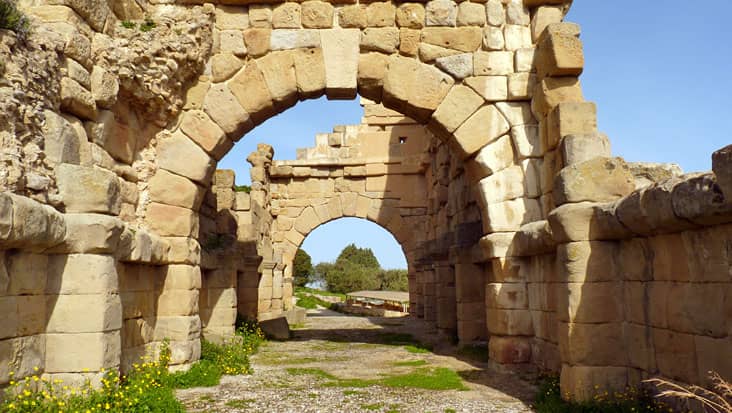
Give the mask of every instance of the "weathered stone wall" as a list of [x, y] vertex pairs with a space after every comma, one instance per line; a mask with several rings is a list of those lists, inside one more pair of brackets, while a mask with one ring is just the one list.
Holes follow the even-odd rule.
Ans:
[[[729, 376], [729, 333], [730, 149], [715, 154], [715, 175], [677, 177], [672, 171], [627, 163], [611, 156], [607, 138], [597, 132], [596, 105], [584, 101], [578, 79], [584, 64], [578, 26], [561, 22], [569, 3], [559, 0], [490, 0], [480, 3], [433, 0], [426, 3], [378, 2], [359, 4], [314, 1], [258, 4], [247, 1], [199, 5], [164, 1], [21, 1], [36, 24], [28, 43], [18, 42], [12, 33], [0, 31], [0, 160], [1, 296], [9, 315], [0, 329], [0, 379], [7, 380], [6, 365], [24, 376], [36, 365], [47, 375], [98, 378], [100, 369], [123, 366], [167, 337], [174, 343], [174, 361], [182, 368], [197, 357], [201, 333], [215, 339], [230, 334], [235, 313], [263, 318], [276, 316], [290, 307], [289, 255], [314, 225], [350, 213], [375, 220], [394, 233], [408, 254], [412, 311], [465, 342], [488, 339], [491, 359], [502, 364], [533, 364], [562, 374], [562, 393], [577, 399], [589, 398], [596, 385], [611, 391], [656, 373], [698, 383], [709, 365]], [[347, 145], [318, 145], [300, 164], [271, 166], [271, 148], [262, 147], [251, 156], [253, 185], [249, 196], [234, 191], [232, 175], [214, 175], [216, 163], [245, 132], [304, 98], [354, 98], [357, 94], [384, 105], [369, 116], [376, 148], [383, 148], [387, 128], [414, 131], [426, 125], [426, 158], [393, 171], [384, 161], [355, 164], [346, 180]], [[417, 206], [402, 206], [404, 190], [386, 191], [387, 186], [425, 188]], [[312, 203], [335, 189], [338, 178], [348, 185], [346, 202]], [[339, 160], [326, 166], [310, 159], [327, 146]], [[698, 310], [704, 301], [722, 312]], [[302, 197], [311, 190], [321, 191], [317, 198]], [[281, 201], [304, 204], [281, 208]]]

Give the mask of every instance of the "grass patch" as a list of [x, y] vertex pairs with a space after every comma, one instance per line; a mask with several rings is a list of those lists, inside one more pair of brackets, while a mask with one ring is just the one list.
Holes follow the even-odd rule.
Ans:
[[128, 20], [126, 20], [121, 22], [121, 26], [127, 29], [135, 29], [136, 27], [136, 23], [133, 22]]
[[397, 388], [415, 388], [431, 390], [467, 390], [462, 381], [461, 377], [453, 370], [446, 368], [421, 368], [409, 373], [390, 376], [377, 379], [345, 379], [339, 378], [319, 368], [288, 368], [287, 373], [295, 375], [311, 375], [323, 380], [328, 381], [323, 385], [326, 387], [354, 387], [358, 388], [374, 386], [381, 386]]
[[376, 403], [372, 404], [361, 404], [360, 406], [361, 408], [366, 410], [373, 411], [379, 410], [382, 408], [383, 404], [379, 403]]
[[344, 396], [358, 395], [362, 395], [366, 394], [366, 392], [355, 390], [344, 390], [343, 393]]
[[309, 293], [322, 296], [336, 297], [341, 298], [345, 302], [346, 296], [345, 294], [327, 291], [318, 290], [310, 288], [304, 287], [295, 287], [294, 292], [297, 293], [299, 292], [304, 293]]
[[297, 299], [296, 305], [302, 308], [310, 309], [314, 309], [318, 308], [318, 306], [330, 309], [334, 309], [334, 304], [326, 301], [317, 296], [305, 291], [296, 291], [294, 294]]
[[407, 351], [414, 354], [420, 354], [431, 353], [432, 351], [431, 346], [424, 346], [420, 344], [421, 345], [407, 345], [403, 348]]
[[156, 27], [156, 23], [153, 21], [148, 19], [143, 22], [139, 24], [139, 30], [142, 32], [148, 32], [152, 30], [152, 29]]
[[535, 411], [539, 413], [658, 413], [670, 411], [668, 406], [647, 394], [637, 391], [631, 390], [621, 393], [609, 394], [605, 392], [599, 392], [591, 401], [580, 403], [568, 402], [562, 399], [560, 389], [559, 380], [555, 377], [548, 377], [541, 382], [534, 406]]
[[209, 387], [216, 386], [220, 381], [222, 374], [221, 368], [214, 362], [210, 360], [206, 360], [202, 359], [191, 367], [188, 371], [172, 373], [168, 378], [166, 384], [174, 388], [181, 388], [179, 389], [198, 387]]
[[424, 344], [415, 339], [411, 334], [401, 333], [383, 333], [379, 335], [379, 340], [382, 344], [400, 346], [404, 346], [405, 350], [414, 354], [423, 354], [432, 352], [432, 346]]
[[243, 409], [248, 408], [251, 403], [255, 402], [255, 400], [253, 399], [236, 399], [228, 401], [224, 404], [228, 407], [230, 407], [239, 409]]
[[394, 362], [393, 365], [396, 366], [411, 366], [415, 367], [419, 366], [423, 366], [427, 364], [427, 360], [409, 360], [411, 361], [406, 361]]

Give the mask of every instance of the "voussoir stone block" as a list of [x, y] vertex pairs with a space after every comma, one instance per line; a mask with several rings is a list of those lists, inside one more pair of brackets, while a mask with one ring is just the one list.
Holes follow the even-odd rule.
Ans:
[[453, 87], [432, 116], [432, 124], [448, 134], [453, 132], [484, 103], [484, 99], [468, 87], [461, 85]]
[[197, 236], [199, 227], [198, 219], [198, 215], [191, 209], [152, 202], [148, 206], [146, 216], [146, 220], [153, 231], [162, 236], [183, 236], [188, 237]]
[[119, 180], [113, 172], [97, 168], [66, 164], [60, 164], [56, 170], [57, 181], [59, 188], [59, 193], [64, 203], [67, 212], [81, 212], [102, 213], [114, 215], [119, 213], [121, 205]]
[[222, 83], [211, 86], [207, 92], [203, 101], [203, 109], [211, 118], [227, 135], [231, 139], [237, 141], [247, 131], [252, 129], [254, 126], [249, 114], [245, 111], [227, 85]]
[[506, 134], [509, 130], [510, 126], [504, 117], [496, 107], [492, 105], [486, 105], [479, 109], [466, 120], [454, 133], [455, 142], [458, 150], [463, 159], [472, 155], [489, 143]]
[[189, 179], [162, 169], [158, 169], [154, 176], [150, 180], [148, 186], [150, 193], [150, 199], [155, 202], [198, 210], [204, 197], [204, 190]]
[[561, 170], [555, 179], [553, 193], [555, 204], [560, 205], [567, 203], [588, 201], [599, 202], [605, 202], [612, 201], [629, 194], [635, 190], [634, 179], [626, 162], [620, 158], [599, 158], [568, 166]]
[[195, 110], [186, 112], [180, 126], [182, 131], [208, 153], [218, 159], [224, 156], [233, 145], [233, 141], [229, 140], [223, 130], [214, 122], [209, 117], [205, 112], [198, 110]]
[[384, 101], [391, 107], [400, 108], [402, 113], [416, 120], [426, 121], [446, 96], [454, 82], [453, 78], [433, 66], [421, 63], [414, 59], [397, 56], [390, 59], [388, 71], [384, 80]]
[[203, 184], [209, 183], [214, 170], [214, 161], [204, 150], [185, 135], [179, 131], [167, 137], [164, 137], [159, 141], [157, 149], [158, 155], [158, 166], [163, 169], [188, 178], [196, 182]]
[[293, 56], [295, 68], [298, 92], [301, 98], [314, 98], [320, 96], [324, 93], [326, 86], [325, 66], [322, 48], [311, 48], [309, 49], [301, 49], [296, 51]]
[[321, 41], [325, 66], [326, 84], [326, 95], [332, 99], [352, 99], [356, 95], [360, 37], [362, 33], [357, 29], [331, 29], [321, 31]]

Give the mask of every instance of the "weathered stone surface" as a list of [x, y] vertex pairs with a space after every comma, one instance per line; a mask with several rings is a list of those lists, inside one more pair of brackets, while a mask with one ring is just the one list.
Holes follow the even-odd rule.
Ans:
[[272, 16], [272, 12], [271, 8], [267, 5], [254, 4], [249, 7], [248, 13], [249, 23], [251, 27], [264, 28], [271, 27]]
[[368, 27], [387, 27], [395, 25], [395, 19], [396, 7], [390, 2], [374, 2], [369, 4], [368, 5], [366, 10], [367, 18], [367, 23]]
[[326, 85], [325, 69], [322, 49], [306, 49], [296, 51], [293, 56], [295, 67], [297, 86], [298, 91], [301, 98], [312, 98], [320, 96], [324, 93]]
[[326, 2], [315, 0], [302, 2], [301, 9], [301, 21], [304, 28], [328, 28], [332, 27], [334, 10], [332, 5]]
[[466, 158], [475, 153], [483, 147], [498, 138], [506, 134], [509, 130], [509, 126], [505, 119], [494, 105], [486, 105], [481, 108], [466, 120], [454, 133], [455, 142], [462, 157]]
[[217, 124], [212, 121], [204, 111], [188, 111], [183, 117], [180, 127], [183, 132], [209, 154], [218, 160], [224, 156], [233, 145], [232, 141], [228, 139], [226, 135]]
[[248, 55], [256, 57], [262, 56], [268, 52], [271, 41], [270, 39], [272, 30], [268, 28], [252, 28], [243, 31], [244, 40]]
[[717, 184], [716, 179], [714, 174], [704, 174], [684, 181], [675, 186], [672, 193], [673, 211], [677, 217], [688, 220], [699, 225], [713, 225], [732, 221], [732, 201], [726, 198]]
[[[294, 30], [288, 30], [283, 29], [279, 30], [273, 30], [270, 39], [270, 50], [283, 50], [316, 47], [320, 47], [320, 36], [317, 30], [300, 29]], [[292, 3], [284, 3], [287, 4], [294, 4]]]
[[226, 84], [219, 84], [211, 87], [206, 95], [203, 105], [203, 109], [211, 118], [227, 135], [232, 140], [237, 141], [247, 131], [254, 127], [253, 123], [249, 115], [240, 105], [237, 99]]
[[489, 342], [489, 359], [500, 364], [522, 364], [530, 362], [532, 357], [532, 347], [529, 339], [518, 337], [511, 337], [491, 336]]
[[61, 164], [56, 168], [57, 181], [61, 198], [64, 203], [67, 212], [95, 212], [116, 215], [120, 210], [120, 190], [118, 178], [114, 173], [105, 170], [68, 164]]
[[505, 49], [512, 51], [531, 47], [532, 45], [530, 29], [527, 27], [519, 25], [505, 25], [503, 33], [504, 35]]
[[92, 94], [77, 82], [69, 78], [62, 78], [61, 83], [60, 96], [62, 109], [81, 118], [92, 120], [96, 118], [97, 112], [96, 102]]
[[473, 52], [480, 48], [482, 41], [482, 37], [481, 30], [476, 27], [462, 27], [458, 28], [440, 27], [427, 27], [421, 31], [421, 41], [425, 43], [445, 48], [457, 50], [463, 52]]
[[553, 149], [558, 145], [562, 137], [573, 134], [589, 134], [597, 132], [596, 107], [594, 103], [586, 102], [582, 103], [570, 102], [561, 102], [549, 113], [548, 120], [547, 133], [542, 137], [545, 150]]
[[146, 220], [151, 229], [162, 236], [181, 236], [188, 237], [197, 236], [199, 227], [198, 218], [196, 213], [190, 209], [157, 203], [153, 202], [148, 205], [146, 213]]
[[553, 194], [556, 205], [560, 205], [570, 202], [581, 202], [586, 201], [603, 202], [612, 201], [629, 194], [635, 189], [633, 178], [625, 161], [620, 158], [598, 158], [565, 167], [558, 175], [555, 180]]
[[338, 17], [340, 26], [344, 28], [365, 28], [367, 25], [366, 6], [358, 4], [359, 5], [347, 5], [340, 9], [339, 8]]
[[536, 43], [548, 25], [561, 22], [564, 16], [564, 12], [562, 11], [562, 7], [546, 5], [548, 6], [541, 6], [537, 8], [531, 20], [531, 26], [532, 40]]
[[358, 74], [359, 93], [366, 98], [381, 98], [384, 79], [388, 65], [388, 57], [380, 53], [368, 53], [360, 55], [359, 59]]
[[[582, 44], [578, 37], [573, 35], [561, 33], [556, 31], [547, 30], [538, 45], [537, 64], [540, 76], [579, 76], [582, 72], [584, 68], [584, 58]], [[563, 25], [563, 23], [549, 25], [549, 27], [557, 25]]]
[[326, 93], [329, 98], [334, 99], [351, 99], [356, 96], [359, 51], [360, 35], [360, 31], [355, 29], [333, 29], [321, 31], [321, 40], [325, 65], [326, 83]]
[[46, 158], [52, 162], [57, 163], [64, 163], [79, 164], [81, 159], [80, 154], [81, 138], [71, 124], [61, 116], [50, 110], [44, 111], [45, 121], [43, 125], [43, 129]]
[[558, 242], [580, 241], [587, 240], [607, 240], [628, 238], [631, 234], [627, 228], [622, 224], [615, 214], [614, 204], [581, 202], [562, 205], [551, 212], [548, 217], [554, 239]]
[[380, 27], [378, 28], [368, 28], [363, 31], [360, 45], [362, 50], [374, 51], [386, 53], [390, 54], [395, 52], [398, 48], [399, 44], [399, 30], [395, 27]]
[[448, 134], [452, 133], [482, 105], [484, 101], [481, 97], [468, 87], [461, 85], [453, 87], [432, 116], [432, 122], [436, 128], [439, 128]]
[[562, 364], [560, 386], [572, 400], [581, 401], [590, 401], [598, 394], [607, 391], [608, 393], [621, 392], [629, 386], [638, 384], [634, 382], [629, 382], [629, 369], [626, 367], [617, 367], [571, 366], [567, 364]]
[[284, 52], [272, 52], [257, 61], [257, 66], [261, 69], [265, 82], [275, 106], [279, 110], [283, 110], [293, 105], [297, 100], [298, 93], [295, 69], [293, 56], [293, 52], [282, 51]]
[[545, 116], [555, 107], [560, 103], [569, 102], [583, 102], [584, 99], [580, 85], [579, 79], [575, 77], [547, 77], [537, 84], [533, 94], [535, 98], [532, 101], [532, 107], [537, 116]]
[[564, 136], [560, 142], [559, 148], [563, 161], [564, 165], [571, 165], [584, 162], [596, 157], [611, 157], [610, 142], [606, 135], [599, 133], [592, 134], [581, 134]]
[[158, 144], [158, 164], [160, 168], [185, 177], [202, 184], [208, 184], [214, 169], [214, 161], [207, 153], [181, 132], [176, 132], [171, 136], [161, 139]]
[[291, 335], [288, 322], [286, 317], [278, 317], [269, 320], [261, 321], [260, 326], [267, 337], [272, 339], [279, 340], [285, 340], [289, 339]]
[[287, 2], [275, 7], [272, 14], [272, 26], [276, 29], [280, 28], [295, 29], [300, 28], [301, 22], [301, 8], [300, 4], [292, 2]]
[[458, 6], [453, 0], [431, 0], [426, 4], [425, 11], [425, 22], [426, 26], [455, 26], [457, 22]]
[[116, 103], [119, 90], [119, 84], [115, 75], [104, 69], [98, 66], [94, 66], [90, 78], [90, 87], [95, 101], [98, 107], [109, 109]]
[[448, 73], [456, 79], [463, 79], [473, 74], [473, 56], [469, 53], [464, 53], [451, 56], [442, 57], [435, 59], [437, 67]]
[[[230, 90], [246, 113], [248, 113], [251, 119], [255, 123], [260, 123], [277, 113], [274, 106], [274, 99], [266, 81], [263, 71], [260, 66], [259, 61], [248, 64], [228, 82]], [[291, 84], [294, 80], [294, 67], [289, 67], [285, 77], [290, 79], [286, 83]], [[262, 62], [262, 66], [267, 66], [266, 62]], [[292, 59], [288, 61], [292, 65]]]
[[504, 101], [508, 99], [508, 80], [506, 76], [477, 76], [465, 79], [465, 83], [482, 96], [485, 100], [489, 102]]
[[103, 333], [55, 334], [46, 334], [46, 348], [45, 373], [59, 373], [74, 372], [97, 371], [103, 368], [115, 368], [119, 363], [121, 352], [121, 341], [119, 331]]
[[478, 180], [495, 173], [508, 167], [513, 164], [514, 153], [509, 136], [504, 135], [480, 149], [468, 167], [468, 169], [471, 174], [472, 179]]
[[214, 55], [211, 59], [211, 69], [213, 81], [218, 83], [229, 79], [243, 66], [244, 62], [240, 59], [231, 53], [221, 53]]
[[474, 74], [477, 76], [496, 76], [500, 75], [504, 76], [513, 73], [514, 63], [514, 58], [512, 52], [497, 51], [493, 52], [476, 52], [474, 55]]
[[485, 6], [479, 3], [463, 2], [458, 6], [457, 25], [460, 26], [478, 26], [483, 27], [486, 23], [486, 17]]
[[163, 169], [159, 169], [149, 182], [150, 199], [156, 202], [197, 210], [200, 206], [204, 196], [204, 190], [193, 182], [185, 177], [169, 172]]
[[414, 29], [400, 28], [400, 48], [399, 50], [402, 55], [409, 56], [416, 56], [418, 52], [421, 45], [420, 42], [421, 33], [419, 29]]
[[414, 29], [419, 29], [424, 26], [425, 18], [425, 13], [424, 6], [419, 3], [403, 3], [396, 9], [396, 22], [399, 27], [402, 27]]
[[487, 231], [502, 232], [513, 231], [517, 231], [521, 226], [530, 222], [541, 220], [541, 207], [539, 203], [536, 199], [528, 199], [518, 198], [512, 200], [488, 205], [485, 207], [483, 224]]
[[453, 79], [436, 68], [419, 62], [413, 59], [401, 57], [392, 57], [390, 61], [387, 74], [384, 80], [384, 100], [390, 107], [399, 108], [400, 112], [417, 120], [426, 120], [437, 107], [446, 95], [454, 82]]
[[732, 144], [713, 153], [712, 158], [712, 167], [718, 184], [726, 199], [732, 200]]

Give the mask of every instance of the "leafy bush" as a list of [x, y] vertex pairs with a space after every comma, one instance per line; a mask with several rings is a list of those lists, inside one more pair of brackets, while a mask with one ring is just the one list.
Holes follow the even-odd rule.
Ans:
[[15, 0], [0, 0], [0, 29], [6, 29], [14, 32], [22, 39], [26, 38], [30, 29], [30, 21], [17, 7]]

